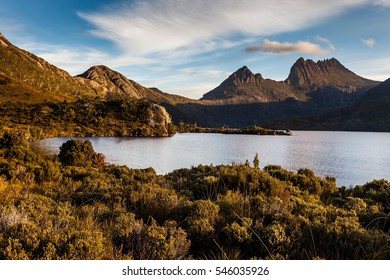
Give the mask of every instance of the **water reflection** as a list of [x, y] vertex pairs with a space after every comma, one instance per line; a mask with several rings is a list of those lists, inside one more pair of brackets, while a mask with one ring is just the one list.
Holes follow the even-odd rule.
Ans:
[[[338, 185], [355, 185], [382, 178], [390, 179], [390, 148], [390, 133], [332, 132], [297, 131], [291, 137], [279, 136], [231, 135], [211, 134], [178, 134], [169, 138], [128, 138], [108, 137], [86, 138], [91, 140], [96, 151], [105, 154], [108, 161], [115, 164], [126, 165], [132, 168], [142, 168], [153, 167], [158, 173], [163, 174], [179, 168], [187, 168], [201, 164], [231, 164], [232, 162], [241, 163], [249, 159], [251, 163], [257, 151], [259, 155], [261, 166], [272, 164], [278, 164], [288, 169], [295, 170], [304, 167], [314, 170], [319, 176], [333, 176], [337, 178]], [[53, 138], [37, 141], [31, 144], [33, 148], [45, 153], [58, 153], [58, 148], [68, 138]]]

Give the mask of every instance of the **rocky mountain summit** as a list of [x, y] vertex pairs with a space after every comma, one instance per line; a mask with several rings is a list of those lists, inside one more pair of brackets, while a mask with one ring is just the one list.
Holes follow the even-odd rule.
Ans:
[[360, 88], [368, 88], [378, 83], [377, 82], [358, 76], [340, 63], [337, 59], [333, 58], [315, 62], [311, 59], [306, 60], [300, 57], [291, 68], [290, 73], [285, 82], [292, 85], [297, 88], [308, 90], [312, 90], [317, 88], [326, 86], [337, 87], [346, 91], [351, 92], [355, 91]]
[[135, 82], [130, 80], [120, 73], [113, 70], [103, 65], [93, 66], [83, 73], [75, 77], [77, 78], [83, 78], [78, 80], [87, 84], [96, 90], [106, 94], [124, 94], [131, 97], [138, 99], [146, 98], [148, 89], [140, 85]]
[[338, 60], [334, 58], [316, 62], [300, 58], [294, 64], [291, 68], [288, 78], [284, 81], [275, 81], [268, 79], [264, 79], [261, 74], [254, 74], [245, 66], [239, 69], [231, 75], [216, 88], [210, 91], [203, 96], [201, 100], [218, 100], [225, 103], [230, 104], [277, 102], [285, 101], [290, 98], [301, 101], [306, 101], [313, 97], [311, 96], [319, 91], [326, 94], [330, 92], [347, 93], [361, 93], [378, 84], [378, 82], [366, 79], [357, 75], [342, 65]]
[[269, 79], [264, 79], [261, 74], [253, 74], [245, 65], [232, 74], [216, 88], [203, 95], [202, 100], [218, 100], [221, 102], [228, 104], [241, 104], [262, 102], [279, 102], [287, 99], [288, 98], [297, 98], [295, 93], [292, 87], [286, 83], [274, 81]]

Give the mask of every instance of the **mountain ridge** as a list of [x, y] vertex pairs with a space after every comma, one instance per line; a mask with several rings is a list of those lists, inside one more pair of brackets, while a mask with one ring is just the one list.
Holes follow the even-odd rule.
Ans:
[[220, 103], [224, 101], [228, 104], [248, 103], [261, 102], [279, 102], [284, 101], [290, 98], [301, 101], [306, 101], [311, 98], [311, 93], [315, 93], [320, 91], [324, 88], [332, 88], [340, 93], [356, 93], [360, 94], [369, 88], [378, 84], [379, 82], [364, 78], [354, 73], [341, 64], [338, 60], [334, 58], [323, 60], [316, 62], [310, 59], [305, 60], [301, 57], [294, 63], [286, 80], [282, 81], [276, 81], [269, 79], [264, 79], [261, 74], [254, 74], [245, 66], [234, 72], [217, 87], [203, 95], [202, 100], [218, 100]]

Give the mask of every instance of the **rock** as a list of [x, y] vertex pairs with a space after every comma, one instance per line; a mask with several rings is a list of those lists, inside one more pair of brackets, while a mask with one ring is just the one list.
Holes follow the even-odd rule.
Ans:
[[168, 136], [171, 134], [170, 131], [170, 126], [172, 123], [171, 117], [165, 109], [165, 108], [159, 105], [151, 103], [148, 111], [149, 115], [149, 125], [154, 128], [158, 129], [158, 131], [160, 131], [161, 136]]

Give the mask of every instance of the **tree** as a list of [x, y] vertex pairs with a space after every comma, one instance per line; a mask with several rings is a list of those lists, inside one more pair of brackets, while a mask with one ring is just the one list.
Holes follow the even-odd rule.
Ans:
[[253, 164], [255, 168], [259, 168], [260, 164], [258, 153], [256, 151], [256, 154], [253, 161]]
[[15, 147], [21, 146], [26, 147], [27, 145], [27, 140], [25, 136], [24, 136], [22, 132], [5, 132], [2, 138], [0, 138], [0, 148], [5, 148], [9, 149]]
[[60, 148], [60, 152], [58, 156], [61, 163], [66, 166], [83, 166], [90, 167], [88, 166], [100, 167], [104, 164], [104, 155], [96, 153], [93, 148], [92, 143], [88, 140], [85, 141], [81, 140], [77, 140], [71, 139], [64, 143]]

